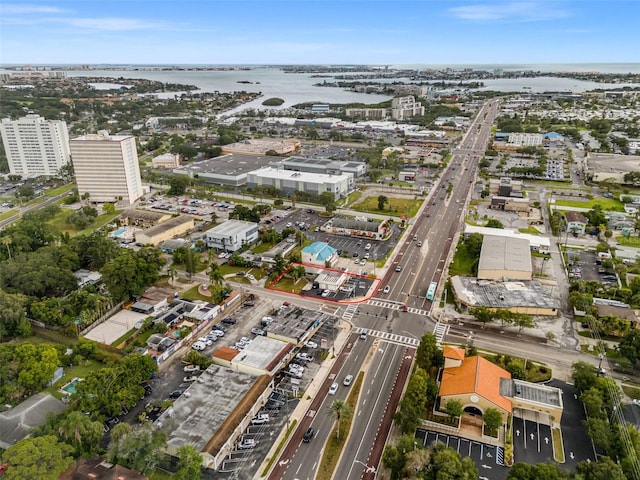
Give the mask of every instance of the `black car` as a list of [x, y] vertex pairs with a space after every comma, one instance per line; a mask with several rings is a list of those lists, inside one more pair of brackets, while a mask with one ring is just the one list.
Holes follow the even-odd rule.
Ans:
[[359, 253], [358, 252], [354, 252], [352, 255], [354, 258], [359, 257]]
[[170, 393], [169, 397], [173, 399], [179, 398], [184, 392], [183, 390], [175, 390]]
[[231, 317], [226, 317], [221, 320], [221, 322], [227, 324], [236, 324], [237, 322], [237, 320], [235, 318]]
[[214, 330], [218, 330], [224, 332], [228, 331], [227, 330], [224, 326], [217, 324], [219, 325], [215, 325], [211, 328]]
[[269, 402], [268, 400], [264, 406], [265, 411], [266, 410], [279, 410], [281, 409], [283, 405], [282, 403], [277, 401], [269, 400]]
[[303, 442], [305, 443], [309, 443], [312, 439], [314, 437], [315, 433], [314, 429], [311, 427], [309, 427], [307, 431], [305, 433], [303, 438]]
[[246, 307], [251, 307], [255, 306], [255, 302], [251, 301], [247, 301], [242, 304]]
[[311, 209], [309, 209], [308, 208], [307, 213], [314, 214], [315, 214], [315, 210]]

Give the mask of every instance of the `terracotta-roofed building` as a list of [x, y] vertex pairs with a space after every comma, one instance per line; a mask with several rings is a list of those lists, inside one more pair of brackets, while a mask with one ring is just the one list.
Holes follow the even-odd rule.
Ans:
[[445, 368], [460, 366], [464, 360], [465, 356], [465, 350], [462, 348], [450, 346], [446, 345], [443, 350], [443, 354], [445, 361]]
[[231, 367], [231, 362], [235, 356], [239, 354], [239, 350], [233, 349], [227, 346], [223, 346], [213, 351], [212, 358], [215, 364], [216, 363], [227, 367]]
[[464, 359], [459, 366], [447, 368], [443, 370], [440, 387], [441, 407], [442, 409], [449, 400], [453, 399], [461, 401], [465, 410], [471, 413], [482, 413], [488, 408], [496, 408], [501, 412], [505, 420], [512, 410], [511, 401], [500, 394], [500, 387], [501, 379], [511, 379], [511, 373], [479, 356], [475, 356]]

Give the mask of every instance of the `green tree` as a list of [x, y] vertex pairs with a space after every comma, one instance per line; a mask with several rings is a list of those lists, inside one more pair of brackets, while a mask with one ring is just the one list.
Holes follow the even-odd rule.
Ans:
[[73, 446], [77, 456], [82, 455], [89, 455], [94, 453], [98, 450], [100, 442], [104, 434], [103, 426], [100, 422], [92, 421], [89, 417], [78, 411], [70, 411], [59, 420], [58, 427], [58, 435], [61, 440]]
[[428, 376], [424, 369], [418, 367], [410, 377], [404, 396], [400, 402], [399, 407], [394, 417], [402, 433], [408, 434], [414, 432], [418, 425], [421, 418], [425, 416], [427, 401], [427, 382]]
[[383, 211], [384, 209], [385, 203], [386, 205], [389, 201], [387, 197], [383, 195], [379, 195], [377, 198], [378, 208], [378, 210]]
[[519, 335], [524, 328], [535, 328], [537, 325], [532, 316], [527, 314], [514, 314], [512, 318], [513, 318], [513, 324], [518, 327], [518, 333]]
[[146, 247], [136, 252], [136, 251], [126, 249], [117, 257], [106, 264], [103, 269], [102, 272], [104, 282], [114, 299], [118, 301], [126, 299], [133, 295], [140, 295], [146, 287], [150, 285], [158, 279], [158, 272], [165, 262], [160, 250]]
[[493, 321], [495, 317], [495, 313], [494, 310], [485, 306], [481, 306], [469, 309], [469, 313], [474, 316], [475, 320], [481, 323], [484, 330], [485, 324]]
[[[625, 480], [627, 477], [620, 466], [609, 457], [599, 457], [598, 462], [579, 462], [576, 468], [576, 473], [581, 476], [579, 480]], [[579, 478], [576, 475], [576, 480]]]
[[3, 461], [9, 463], [3, 476], [3, 480], [24, 480], [28, 479], [39, 480], [57, 480], [62, 472], [74, 463], [71, 455], [73, 447], [61, 442], [53, 435], [36, 437], [28, 437], [19, 441], [7, 449], [2, 456]]
[[391, 479], [396, 480], [400, 478], [401, 473], [405, 467], [406, 461], [406, 457], [395, 447], [391, 445], [386, 445], [382, 456], [382, 460], [383, 464], [387, 469], [391, 470]]
[[193, 445], [183, 445], [177, 448], [177, 456], [178, 460], [176, 473], [172, 476], [176, 480], [189, 480], [196, 479], [201, 477], [202, 455]]
[[294, 281], [294, 285], [297, 284], [300, 279], [305, 277], [306, 273], [306, 269], [303, 265], [299, 265], [291, 268], [288, 272], [288, 273]]
[[170, 178], [168, 182], [170, 187], [168, 191], [168, 195], [173, 196], [177, 196], [184, 195], [188, 186], [189, 186], [190, 181], [187, 176], [179, 175], [175, 175]]
[[434, 334], [427, 333], [422, 336], [416, 352], [416, 365], [427, 372], [429, 372], [432, 366], [439, 367], [443, 365], [444, 361], [441, 349], [438, 347], [436, 338]]
[[483, 415], [483, 419], [486, 430], [487, 433], [492, 436], [497, 436], [498, 429], [502, 426], [503, 422], [503, 418], [501, 414], [497, 409], [493, 408], [489, 408], [485, 410]]
[[335, 197], [333, 193], [329, 192], [323, 192], [317, 197], [318, 201], [321, 205], [325, 206], [325, 210], [329, 213], [335, 211], [336, 206], [335, 201]]
[[224, 281], [224, 276], [221, 270], [219, 265], [215, 263], [211, 263], [209, 271], [209, 279], [212, 284], [220, 286]]
[[287, 267], [289, 263], [282, 255], [278, 254], [276, 254], [274, 258], [274, 264], [273, 269], [276, 275], [279, 275], [283, 273]]
[[591, 364], [584, 362], [575, 362], [572, 366], [572, 377], [574, 384], [578, 390], [582, 392], [587, 390], [596, 385], [597, 377], [595, 369]]
[[424, 478], [430, 480], [462, 479], [469, 480], [478, 478], [478, 473], [472, 459], [468, 457], [461, 458], [460, 454], [451, 448], [438, 441], [432, 449], [429, 465], [427, 466]]
[[108, 453], [110, 461], [122, 464], [128, 467], [145, 474], [151, 472], [159, 463], [163, 454], [162, 450], [166, 447], [166, 434], [155, 429], [149, 424], [134, 427], [130, 433], [121, 436], [117, 441], [112, 441]]
[[595, 445], [607, 451], [611, 448], [614, 439], [607, 418], [588, 418], [585, 423], [587, 430], [589, 436]]
[[26, 319], [25, 311], [25, 307], [27, 303], [27, 297], [21, 294], [10, 294], [0, 290], [0, 339], [11, 338], [21, 336], [29, 336], [31, 333], [31, 328], [29, 323]]
[[336, 438], [339, 439], [340, 437], [340, 429], [342, 421], [347, 418], [352, 414], [351, 409], [347, 403], [341, 400], [335, 400], [329, 407], [329, 414], [336, 419]]
[[621, 340], [619, 344], [619, 350], [620, 354], [627, 358], [630, 362], [635, 363], [640, 357], [640, 332], [634, 329], [625, 335]]
[[461, 416], [463, 412], [463, 407], [462, 403], [458, 400], [454, 399], [447, 400], [444, 411], [453, 419]]
[[483, 240], [483, 235], [476, 233], [472, 233], [464, 240], [464, 244], [466, 248], [468, 253], [473, 257], [479, 257], [481, 251]]
[[485, 226], [489, 228], [491, 228], [504, 229], [504, 225], [499, 220], [495, 219], [489, 219], [486, 224]]

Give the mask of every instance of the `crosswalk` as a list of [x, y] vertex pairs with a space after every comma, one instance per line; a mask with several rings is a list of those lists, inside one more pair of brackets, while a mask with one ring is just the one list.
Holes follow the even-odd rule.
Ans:
[[351, 304], [352, 305], [348, 305], [344, 313], [343, 313], [341, 319], [350, 322], [356, 313], [359, 306], [355, 305]]
[[[392, 310], [400, 310], [403, 306], [402, 304], [389, 302], [373, 298], [367, 301], [366, 304]], [[420, 315], [427, 315], [430, 313], [426, 310], [420, 309], [413, 307], [408, 307], [407, 312]]]
[[372, 330], [365, 328], [361, 327], [357, 327], [352, 330], [359, 334], [363, 332], [363, 331], [367, 331], [368, 335], [382, 340], [387, 342], [416, 347], [419, 345], [419, 339], [376, 330]]
[[448, 324], [445, 324], [438, 321], [435, 325], [433, 333], [436, 338], [436, 342], [439, 346], [440, 345], [444, 339], [445, 335], [448, 333], [449, 329], [450, 328]]

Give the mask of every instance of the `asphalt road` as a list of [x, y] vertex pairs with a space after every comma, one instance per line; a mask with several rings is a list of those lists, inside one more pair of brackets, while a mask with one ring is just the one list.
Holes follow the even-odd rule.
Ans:
[[66, 191], [65, 193], [55, 196], [47, 198], [42, 202], [37, 204], [19, 208], [20, 212], [13, 215], [5, 219], [0, 221], [0, 230], [9, 225], [20, 219], [26, 213], [35, 210], [43, 208], [46, 206], [53, 204], [61, 199], [65, 198], [68, 194]]

